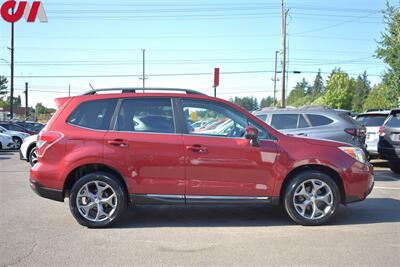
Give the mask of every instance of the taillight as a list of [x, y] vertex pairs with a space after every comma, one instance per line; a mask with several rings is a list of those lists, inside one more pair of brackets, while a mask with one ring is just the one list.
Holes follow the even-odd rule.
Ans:
[[349, 134], [353, 136], [359, 137], [363, 137], [366, 136], [366, 128], [362, 127], [364, 128], [346, 128], [344, 131]]
[[63, 138], [63, 134], [59, 132], [55, 131], [43, 131], [39, 134], [38, 139], [36, 145], [38, 149], [37, 151], [38, 153], [38, 157], [43, 157], [46, 151], [53, 145], [59, 141]]
[[379, 136], [385, 136], [384, 127], [385, 126], [380, 126], [378, 132]]

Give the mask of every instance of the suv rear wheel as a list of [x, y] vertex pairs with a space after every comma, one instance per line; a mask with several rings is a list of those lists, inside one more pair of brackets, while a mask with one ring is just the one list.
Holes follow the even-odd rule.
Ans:
[[71, 190], [69, 203], [71, 212], [77, 221], [82, 225], [92, 228], [97, 228], [110, 226], [112, 224], [117, 220], [126, 208], [127, 198], [122, 186], [118, 180], [112, 174], [101, 172], [96, 172], [85, 175], [75, 183]]
[[326, 222], [333, 217], [340, 203], [340, 192], [338, 186], [332, 178], [324, 173], [316, 171], [306, 171], [297, 175], [291, 180], [286, 189], [284, 201], [285, 210], [294, 222], [305, 225], [320, 225]]

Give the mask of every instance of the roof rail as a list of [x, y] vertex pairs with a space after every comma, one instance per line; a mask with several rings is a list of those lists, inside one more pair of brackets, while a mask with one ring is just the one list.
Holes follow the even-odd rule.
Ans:
[[100, 89], [94, 89], [87, 92], [82, 95], [94, 95], [98, 93], [98, 92], [115, 91], [121, 91], [121, 93], [136, 93], [136, 91], [143, 91], [141, 92], [150, 91], [172, 91], [183, 92], [187, 94], [206, 95], [202, 93], [194, 90], [189, 89], [171, 88], [144, 88], [146, 89], [140, 88], [104, 88]]

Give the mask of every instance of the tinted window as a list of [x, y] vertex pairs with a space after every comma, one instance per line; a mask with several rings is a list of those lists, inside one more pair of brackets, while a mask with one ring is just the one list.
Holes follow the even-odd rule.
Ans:
[[297, 128], [298, 119], [299, 115], [297, 114], [273, 114], [272, 117], [271, 125], [275, 128], [279, 130], [280, 129], [292, 129]]
[[322, 126], [327, 125], [333, 122], [334, 121], [329, 118], [321, 115], [311, 114], [307, 114], [307, 116], [312, 126]]
[[69, 117], [67, 121], [70, 124], [82, 127], [99, 130], [108, 130], [111, 118], [114, 111], [117, 100], [113, 99], [107, 99], [105, 100], [100, 100], [85, 102], [79, 105], [75, 110]]
[[387, 122], [385, 126], [392, 127], [400, 127], [400, 113], [395, 113], [397, 114], [392, 115], [388, 121]]
[[268, 115], [255, 115], [263, 121], [266, 122], [267, 116]]
[[306, 128], [310, 126], [308, 124], [304, 117], [304, 115], [300, 114], [298, 125], [298, 128]]
[[[240, 113], [229, 107], [219, 103], [215, 103], [208, 101], [183, 99], [182, 102], [183, 111], [185, 118], [187, 130], [190, 134], [205, 135], [228, 137], [244, 137], [245, 128], [249, 125], [257, 128], [259, 132], [259, 139], [265, 139], [269, 138], [267, 132], [261, 127], [248, 119], [245, 115]], [[192, 125], [193, 121], [195, 124], [198, 120], [207, 122], [201, 128], [194, 128]]]
[[377, 127], [383, 125], [384, 122], [387, 117], [387, 115], [367, 115], [365, 116], [361, 116], [356, 119], [359, 123], [365, 126], [373, 127]]
[[140, 132], [167, 133], [175, 133], [171, 100], [167, 98], [157, 99], [146, 98], [148, 99], [127, 99], [123, 101], [117, 120], [117, 131]]

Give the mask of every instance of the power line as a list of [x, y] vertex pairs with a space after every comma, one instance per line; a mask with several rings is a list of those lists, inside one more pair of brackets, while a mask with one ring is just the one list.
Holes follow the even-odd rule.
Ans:
[[[17, 78], [26, 78], [24, 79], [31, 78], [118, 78], [137, 77], [142, 74], [109, 74], [107, 75], [26, 75], [14, 76]], [[212, 72], [197, 72], [192, 73], [170, 73], [150, 74], [146, 74], [147, 76], [158, 77], [186, 76], [195, 76], [212, 75]], [[249, 70], [247, 71], [240, 71], [222, 72], [219, 74], [224, 75], [246, 74], [261, 73], [273, 73], [275, 70]], [[310, 71], [305, 70], [300, 72], [303, 74], [317, 74], [319, 71]], [[380, 74], [368, 74], [368, 76], [375, 76], [380, 77]], [[353, 76], [358, 75], [361, 73], [347, 73]], [[321, 74], [331, 74], [331, 72], [321, 72]], [[8, 77], [10, 76], [5, 76]]]
[[366, 18], [370, 16], [379, 12], [380, 11], [375, 11], [365, 15], [361, 16], [348, 20], [342, 21], [342, 22], [327, 26], [317, 28], [310, 30], [305, 31], [292, 34], [291, 34], [292, 36], [296, 35], [300, 35], [314, 32], [319, 31], [325, 30], [339, 26], [352, 22], [353, 22], [360, 19]]

